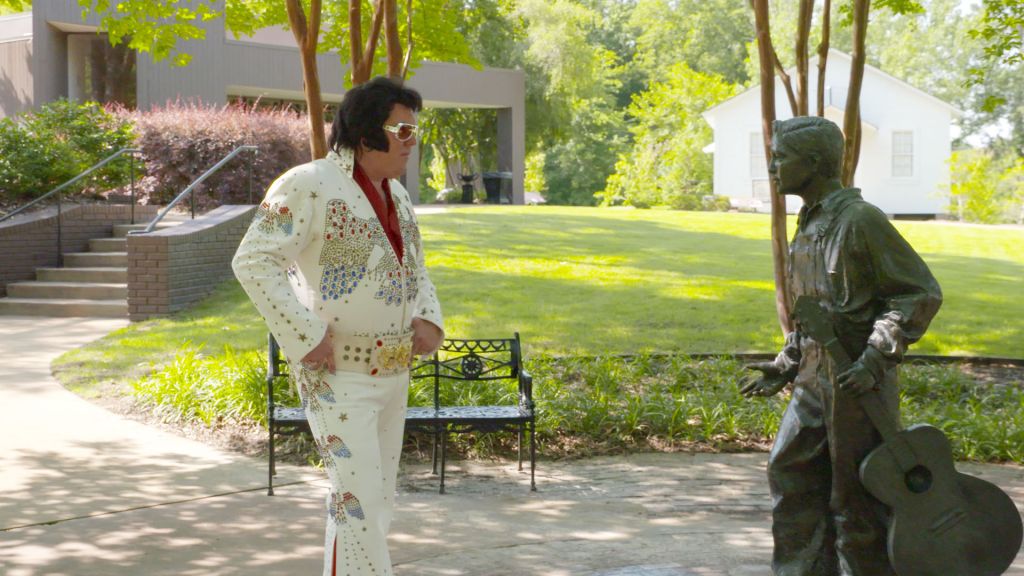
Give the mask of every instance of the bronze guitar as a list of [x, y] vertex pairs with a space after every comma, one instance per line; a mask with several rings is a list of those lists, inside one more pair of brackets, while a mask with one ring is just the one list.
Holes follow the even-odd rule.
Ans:
[[[892, 509], [892, 519], [888, 533], [888, 553], [891, 564], [899, 576], [999, 576], [1011, 565], [1020, 549], [1024, 530], [1020, 514], [1011, 498], [992, 483], [955, 471], [950, 442], [940, 430], [928, 425], [917, 425], [900, 430], [877, 394], [870, 392], [858, 397], [862, 407], [882, 436], [883, 442], [862, 461], [859, 468], [861, 482], [872, 495]], [[852, 361], [836, 337], [828, 312], [813, 298], [802, 296], [797, 299], [794, 311], [802, 334], [812, 338], [823, 346], [835, 364], [835, 375], [849, 368]]]

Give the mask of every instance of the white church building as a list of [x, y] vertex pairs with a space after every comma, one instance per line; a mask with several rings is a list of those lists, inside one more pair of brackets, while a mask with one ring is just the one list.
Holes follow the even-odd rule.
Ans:
[[[948, 189], [952, 124], [963, 113], [957, 108], [867, 64], [864, 73], [861, 97], [862, 138], [860, 158], [854, 185], [862, 190], [864, 198], [894, 217], [928, 217], [944, 212], [947, 204], [944, 190]], [[768, 212], [770, 206], [768, 176], [762, 138], [760, 86], [754, 87], [706, 111], [703, 115], [714, 131], [714, 143], [705, 149], [714, 155], [714, 194], [729, 197], [734, 206]], [[842, 127], [852, 58], [844, 53], [830, 49], [825, 75], [825, 116]], [[778, 119], [792, 118], [792, 114], [781, 80], [776, 77], [776, 114]], [[817, 66], [812, 61], [809, 73], [809, 100], [813, 114], [817, 95]], [[792, 213], [800, 208], [800, 198], [789, 197], [787, 207]]]

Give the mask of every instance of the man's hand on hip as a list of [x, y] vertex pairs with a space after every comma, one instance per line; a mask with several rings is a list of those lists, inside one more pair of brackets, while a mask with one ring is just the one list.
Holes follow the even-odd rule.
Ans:
[[335, 374], [335, 368], [334, 349], [330, 330], [328, 329], [320, 343], [302, 358], [301, 363], [303, 367], [312, 370], [319, 370], [326, 369], [330, 374]]
[[420, 318], [414, 318], [412, 321], [413, 337], [413, 345], [412, 349], [413, 355], [422, 356], [431, 354], [439, 348], [442, 342], [443, 337], [443, 333], [440, 328], [430, 322]]

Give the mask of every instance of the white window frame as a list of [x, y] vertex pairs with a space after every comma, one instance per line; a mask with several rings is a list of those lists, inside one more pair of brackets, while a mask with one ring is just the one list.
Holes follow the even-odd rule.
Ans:
[[[891, 141], [891, 177], [901, 179], [909, 179], [915, 177], [915, 134], [913, 130], [893, 130]], [[899, 137], [906, 137], [907, 139], [898, 143]], [[897, 164], [898, 160], [904, 160], [903, 164]], [[900, 172], [906, 169], [906, 173]]]

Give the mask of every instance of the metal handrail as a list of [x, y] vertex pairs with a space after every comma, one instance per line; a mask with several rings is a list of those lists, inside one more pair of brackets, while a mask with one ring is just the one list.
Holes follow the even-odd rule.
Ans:
[[45, 194], [5, 215], [0, 218], [1, 223], [20, 213], [55, 194], [57, 195], [57, 211], [56, 220], [57, 232], [56, 236], [57, 246], [57, 262], [59, 267], [63, 267], [64, 256], [63, 252], [62, 215], [62, 191], [70, 186], [124, 154], [130, 154], [130, 183], [131, 223], [134, 224], [135, 218], [135, 198], [136, 194], [135, 169], [135, 154], [142, 151], [136, 148], [122, 148], [71, 179], [59, 185]]
[[[123, 148], [114, 153], [71, 179], [59, 185], [45, 194], [1, 217], [0, 218], [0, 223], [22, 212], [28, 208], [42, 201], [67, 187], [107, 164], [123, 154], [141, 152], [141, 150], [136, 148]], [[133, 176], [132, 194], [132, 198], [134, 202], [134, 178]], [[134, 161], [131, 170], [134, 177]]]
[[[191, 215], [194, 220], [195, 216], [195, 203], [193, 191], [197, 186], [228, 162], [243, 151], [252, 151], [254, 156], [258, 151], [258, 147], [251, 145], [244, 145], [236, 148], [224, 158], [208, 170], [188, 186], [157, 215], [147, 226], [144, 230], [131, 232], [134, 233], [143, 234], [151, 232], [170, 210], [175, 206], [187, 195], [192, 194], [190, 199], [191, 203]], [[252, 159], [250, 159], [248, 170], [248, 180], [249, 202], [253, 204], [252, 183]]]

